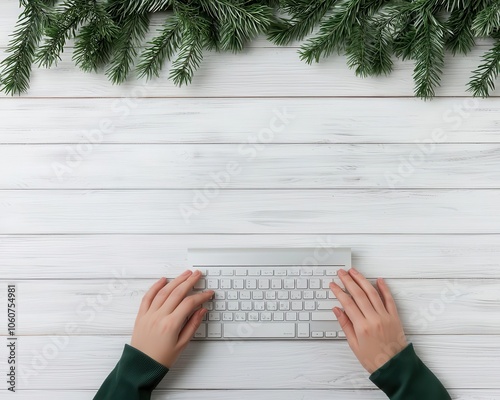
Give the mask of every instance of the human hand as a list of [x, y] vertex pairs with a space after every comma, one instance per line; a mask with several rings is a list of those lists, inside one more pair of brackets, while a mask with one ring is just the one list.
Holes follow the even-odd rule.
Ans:
[[142, 300], [133, 331], [131, 345], [168, 368], [172, 366], [182, 351], [187, 345], [199, 326], [207, 310], [199, 307], [214, 295], [212, 290], [187, 296], [201, 276], [201, 271], [192, 272], [188, 270], [167, 284], [167, 278], [162, 278], [153, 285], [145, 295]]
[[379, 293], [366, 278], [353, 268], [348, 271], [339, 270], [338, 275], [346, 289], [347, 293], [338, 285], [334, 283], [329, 284], [331, 289], [343, 307], [344, 311], [335, 306], [333, 310], [341, 326], [345, 333], [350, 347], [364, 368], [370, 373], [374, 372], [407, 346], [407, 342], [394, 300], [384, 280], [380, 278], [376, 281]]

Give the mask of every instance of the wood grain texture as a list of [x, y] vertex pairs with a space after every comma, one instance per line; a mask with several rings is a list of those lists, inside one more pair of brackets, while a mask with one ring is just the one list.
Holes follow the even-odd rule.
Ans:
[[[316, 389], [347, 389], [374, 388], [373, 384], [367, 379], [368, 373], [364, 371], [344, 341], [321, 341], [287, 342], [259, 341], [259, 345], [248, 342], [231, 342], [191, 343], [159, 387], [173, 389]], [[115, 364], [122, 351], [124, 343], [129, 341], [129, 336], [29, 336], [19, 338], [19, 362], [25, 367], [24, 376], [19, 382], [19, 389], [68, 390], [97, 389]], [[446, 387], [452, 389], [482, 388], [487, 389], [500, 389], [497, 372], [492, 361], [500, 357], [499, 336], [471, 336], [463, 335], [441, 336], [409, 336], [419, 355], [443, 382]], [[4, 345], [0, 349], [0, 356], [4, 359], [6, 349]]]
[[268, 233], [367, 233], [420, 233], [443, 234], [472, 233], [499, 233], [500, 217], [498, 210], [500, 199], [500, 190], [275, 190], [213, 190], [211, 198], [205, 197], [201, 191], [159, 190], [136, 191], [130, 190], [114, 190], [94, 191], [26, 190], [0, 191], [0, 234], [35, 234], [170, 233]]
[[97, 143], [260, 143], [267, 139], [266, 130], [282, 114], [291, 116], [280, 120], [288, 122], [283, 130], [275, 133], [272, 143], [409, 143], [434, 141], [444, 143], [500, 143], [500, 103], [499, 99], [442, 98], [434, 99], [431, 105], [414, 98], [340, 98], [297, 98], [227, 99], [223, 98], [175, 99], [158, 98], [140, 99], [52, 99], [0, 98], [0, 112], [3, 128], [0, 132], [0, 143], [83, 143], [92, 141], [95, 136]]
[[[92, 98], [107, 97], [184, 97], [287, 97], [291, 96], [306, 97], [317, 96], [340, 97], [380, 97], [413, 96], [414, 90], [412, 76], [414, 65], [410, 62], [395, 61], [394, 72], [389, 76], [360, 79], [347, 66], [344, 56], [331, 57], [318, 64], [308, 65], [300, 60], [296, 48], [250, 48], [239, 54], [221, 53], [207, 53], [200, 68], [196, 73], [191, 85], [179, 88], [167, 79], [169, 73], [167, 64], [159, 78], [148, 82], [131, 76], [128, 82], [118, 86], [111, 83], [103, 73], [82, 73], [71, 60], [72, 49], [66, 50], [56, 69], [37, 69], [33, 71], [29, 92], [23, 96], [27, 98], [68, 97]], [[471, 73], [480, 63], [481, 57], [491, 46], [478, 45], [466, 56], [446, 57], [446, 73], [443, 77], [441, 85], [436, 91], [437, 96], [469, 96], [466, 85], [469, 81]], [[500, 89], [491, 91], [491, 96], [497, 96]]]
[[[18, 335], [65, 335], [68, 324], [75, 324], [79, 329], [70, 335], [131, 335], [140, 300], [155, 280], [139, 280], [127, 279], [127, 271], [123, 269], [114, 271], [115, 277], [105, 280], [51, 281], [36, 281], [8, 282], [16, 284], [18, 296], [18, 306], [22, 313], [22, 322], [18, 330]], [[459, 280], [455, 279], [415, 280], [389, 279], [387, 282], [395, 298], [407, 333], [423, 335], [447, 334], [452, 335], [500, 335], [500, 321], [497, 317], [500, 313], [500, 280]], [[175, 277], [183, 270], [173, 267], [165, 269], [164, 276]], [[7, 282], [2, 282], [0, 286], [6, 287]]]
[[[246, 390], [164, 390], [160, 389], [153, 392], [152, 400], [230, 400], [237, 398], [243, 400], [267, 399], [280, 400], [386, 400], [387, 398], [383, 393], [375, 389], [343, 389], [331, 390], [327, 389], [321, 390], [260, 390], [258, 389]], [[451, 390], [450, 394], [453, 400], [497, 400], [500, 396], [500, 390], [464, 389]], [[51, 399], [56, 400], [66, 400], [70, 398], [74, 400], [87, 400], [93, 397], [96, 391], [88, 390], [56, 390], [51, 393]], [[46, 400], [47, 392], [43, 390], [21, 390], [16, 392], [16, 400]]]
[[191, 247], [299, 247], [320, 248], [337, 246], [352, 248], [353, 264], [371, 278], [382, 276], [388, 278], [428, 278], [443, 279], [466, 278], [500, 278], [500, 235], [314, 235], [223, 235], [70, 235], [0, 236], [0, 270], [7, 271], [9, 279], [112, 279], [116, 271], [123, 271], [127, 278], [147, 278], [154, 279], [164, 275], [168, 269], [176, 267], [182, 269], [188, 268], [187, 249]]
[[362, 188], [500, 188], [500, 145], [459, 144], [447, 145], [433, 143], [422, 145], [339, 145], [306, 145], [302, 144], [286, 145], [243, 144], [183, 145], [74, 145], [41, 145], [35, 146], [15, 145], [0, 147], [0, 170], [12, 171], [0, 177], [0, 189], [175, 189], [196, 189], [215, 184], [222, 189], [315, 189]]

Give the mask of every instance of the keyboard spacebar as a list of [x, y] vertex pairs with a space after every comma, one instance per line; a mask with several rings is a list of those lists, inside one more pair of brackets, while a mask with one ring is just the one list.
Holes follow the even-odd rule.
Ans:
[[295, 338], [295, 323], [273, 323], [243, 322], [241, 323], [227, 323], [223, 324], [223, 337], [230, 338]]

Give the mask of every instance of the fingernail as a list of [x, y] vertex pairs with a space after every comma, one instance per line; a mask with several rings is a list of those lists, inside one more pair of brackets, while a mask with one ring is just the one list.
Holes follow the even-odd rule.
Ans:
[[338, 271], [338, 275], [343, 276], [344, 276], [348, 273], [343, 269], [341, 269]]
[[193, 272], [190, 270], [185, 270], [187, 271], [183, 272], [182, 276], [186, 276], [191, 274]]
[[350, 270], [350, 272], [351, 272], [355, 275], [359, 274], [359, 273], [353, 266]]

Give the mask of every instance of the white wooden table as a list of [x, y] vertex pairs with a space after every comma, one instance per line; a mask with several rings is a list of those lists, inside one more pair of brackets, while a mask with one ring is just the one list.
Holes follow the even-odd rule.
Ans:
[[[480, 45], [469, 58], [450, 59], [438, 98], [429, 103], [412, 98], [411, 63], [398, 63], [391, 78], [358, 80], [339, 57], [309, 67], [299, 60], [296, 47], [276, 48], [259, 39], [243, 54], [208, 55], [191, 87], [175, 88], [165, 77], [147, 84], [134, 80], [120, 87], [110, 85], [102, 75], [85, 75], [73, 66], [69, 50], [57, 69], [34, 71], [30, 93], [20, 98], [0, 97], [0, 235], [1, 300], [4, 305], [8, 282], [18, 285], [18, 399], [90, 399], [115, 363], [129, 338], [140, 297], [156, 278], [186, 268], [186, 248], [193, 246], [351, 246], [354, 265], [369, 277], [385, 276], [395, 295], [408, 332], [420, 355], [445, 383], [456, 399], [481, 400], [500, 398], [500, 303], [500, 101], [496, 98], [474, 101], [467, 97], [464, 86], [487, 46]], [[344, 342], [193, 343], [156, 391], [155, 399], [315, 399], [382, 399]], [[17, 1], [9, 0], [0, 4], [0, 46], [3, 50], [17, 18]], [[6, 347], [0, 344], [1, 375], [6, 370]], [[1, 315], [1, 335], [5, 335], [6, 316]], [[277, 119], [277, 112], [291, 117]], [[182, 215], [189, 207], [193, 215]]]

